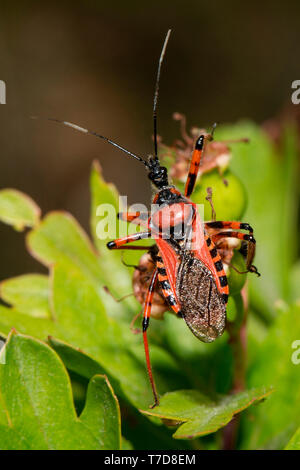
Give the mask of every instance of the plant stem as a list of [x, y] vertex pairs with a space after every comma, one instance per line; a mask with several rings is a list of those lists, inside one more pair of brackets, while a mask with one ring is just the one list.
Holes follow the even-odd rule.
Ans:
[[[247, 355], [247, 322], [248, 302], [247, 287], [244, 287], [239, 295], [235, 295], [234, 300], [237, 311], [237, 315], [234, 322], [229, 322], [227, 328], [229, 335], [229, 343], [232, 349], [233, 359], [233, 381], [230, 393], [235, 394], [245, 390], [246, 365]], [[238, 429], [240, 420], [239, 416], [235, 416], [231, 422], [224, 428], [222, 438], [223, 436], [223, 449], [227, 450], [231, 450], [235, 448]]]

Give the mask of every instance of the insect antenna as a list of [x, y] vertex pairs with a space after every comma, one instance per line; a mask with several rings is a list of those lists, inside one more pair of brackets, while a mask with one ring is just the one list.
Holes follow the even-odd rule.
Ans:
[[159, 85], [161, 69], [166, 49], [171, 32], [171, 29], [169, 29], [166, 36], [161, 53], [158, 66], [157, 73], [155, 88], [153, 107], [153, 111], [154, 141], [154, 156], [156, 161], [158, 161], [158, 157], [157, 128], [157, 105], [158, 103]]
[[[128, 150], [117, 143], [106, 137], [98, 133], [79, 126], [73, 123], [66, 121], [61, 120], [54, 118], [48, 118], [48, 120], [56, 122], [61, 124], [67, 127], [69, 127], [83, 133], [87, 135], [92, 135], [104, 140], [110, 144], [114, 146], [128, 155], [143, 163], [148, 170], [149, 166], [148, 162], [141, 157]], [[36, 119], [36, 115], [31, 118]]]

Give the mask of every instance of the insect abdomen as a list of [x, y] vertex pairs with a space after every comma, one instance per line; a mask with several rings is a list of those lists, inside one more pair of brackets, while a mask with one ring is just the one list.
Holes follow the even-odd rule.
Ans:
[[177, 276], [176, 289], [177, 297], [179, 301], [182, 315], [194, 335], [204, 342], [213, 342], [217, 337], [221, 336], [225, 328], [226, 312], [226, 304], [209, 269], [197, 258], [189, 254], [185, 254], [178, 268]]

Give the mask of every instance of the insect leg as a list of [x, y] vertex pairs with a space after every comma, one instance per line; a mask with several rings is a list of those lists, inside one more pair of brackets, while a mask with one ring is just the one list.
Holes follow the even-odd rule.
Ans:
[[135, 212], [129, 213], [131, 212], [121, 212], [117, 215], [120, 220], [121, 220], [139, 225], [143, 226], [147, 226], [147, 221], [149, 216], [147, 213]]
[[206, 235], [205, 240], [210, 253], [211, 257], [216, 269], [220, 285], [220, 290], [222, 294], [225, 303], [227, 303], [228, 302], [229, 290], [227, 278], [223, 265], [221, 258], [215, 245], [213, 241], [210, 237]]
[[248, 243], [248, 247], [246, 255], [247, 261], [247, 269], [252, 272], [258, 273], [256, 267], [251, 264], [253, 260], [255, 255], [255, 250], [256, 242], [253, 236], [253, 228], [247, 223], [235, 221], [215, 221], [211, 222], [204, 223], [206, 228], [222, 229], [245, 230], [249, 232], [249, 240], [245, 239]]
[[204, 144], [204, 135], [201, 135], [197, 140], [195, 146], [194, 153], [193, 151], [191, 162], [187, 179], [185, 187], [185, 191], [184, 194], [186, 197], [190, 197], [194, 189], [198, 172]]
[[158, 273], [158, 278], [162, 291], [163, 294], [168, 304], [176, 314], [180, 316], [181, 315], [180, 306], [171, 288], [171, 286], [167, 276], [165, 267], [164, 266], [162, 258], [158, 255], [157, 257], [156, 255], [156, 261]]
[[220, 232], [214, 235], [212, 235], [212, 240], [215, 242], [223, 238], [230, 238], [228, 237], [235, 238], [247, 242], [248, 246], [247, 253], [247, 259], [246, 261], [247, 271], [251, 272], [255, 272], [258, 275], [260, 275], [256, 268], [252, 263], [255, 253], [256, 240], [254, 238], [252, 234], [246, 234], [239, 232], [233, 231], [229, 231], [227, 232]]
[[149, 249], [148, 245], [143, 247], [139, 245], [140, 246], [123, 246], [131, 242], [137, 241], [143, 239], [151, 238], [151, 233], [152, 232], [149, 231], [145, 232], [140, 232], [121, 238], [111, 241], [107, 243], [107, 247], [110, 249], [134, 249], [132, 250], [139, 249], [147, 250]]
[[154, 380], [152, 372], [151, 364], [150, 359], [148, 342], [147, 333], [147, 329], [149, 325], [149, 321], [151, 312], [151, 308], [155, 287], [157, 281], [158, 271], [159, 270], [155, 269], [152, 275], [149, 287], [147, 293], [144, 307], [143, 320], [142, 327], [143, 325], [143, 337], [145, 353], [147, 369], [149, 377], [150, 382], [152, 389], [155, 402], [153, 407], [159, 405], [159, 400]]
[[226, 229], [241, 230], [245, 230], [252, 234], [253, 234], [253, 228], [247, 223], [236, 221], [213, 221], [209, 222], [205, 222], [205, 227], [219, 229]]

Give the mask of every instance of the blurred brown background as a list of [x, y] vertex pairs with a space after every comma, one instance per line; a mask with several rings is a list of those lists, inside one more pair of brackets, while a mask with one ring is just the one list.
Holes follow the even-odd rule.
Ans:
[[[30, 120], [31, 115], [65, 119], [100, 132], [114, 139], [133, 151], [145, 155], [152, 151], [152, 103], [157, 62], [166, 32], [169, 27], [173, 29], [162, 73], [159, 106], [159, 134], [169, 143], [176, 137], [178, 126], [171, 119], [173, 111], [185, 112], [190, 125], [207, 126], [214, 122], [233, 122], [247, 116], [259, 123], [275, 115], [290, 101], [292, 80], [299, 79], [300, 3], [296, 1], [285, 3], [271, 1], [246, 3], [237, 1], [215, 2], [165, 0], [160, 2], [80, 0], [56, 2], [46, 0], [42, 2], [1, 2], [0, 21], [0, 78], [7, 84], [7, 105], [0, 105], [1, 144], [0, 187], [15, 187], [29, 194], [41, 207], [44, 213], [52, 209], [66, 209], [72, 212], [87, 230], [89, 215], [89, 197], [88, 182], [91, 162], [95, 157], [100, 160], [106, 179], [115, 182], [122, 194], [127, 194], [130, 202], [149, 202], [151, 192], [143, 167], [105, 143], [44, 120]], [[1, 224], [0, 237], [1, 279], [31, 270], [42, 269], [24, 251], [24, 237]]]

